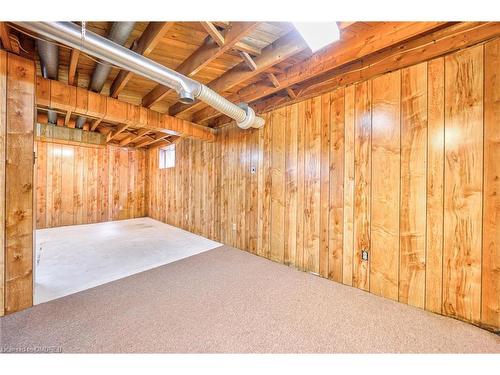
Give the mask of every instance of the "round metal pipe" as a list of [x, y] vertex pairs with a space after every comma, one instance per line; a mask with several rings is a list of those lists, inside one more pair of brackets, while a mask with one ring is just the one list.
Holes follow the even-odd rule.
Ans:
[[[175, 90], [183, 100], [189, 101], [193, 98], [197, 98], [240, 123], [248, 116], [244, 110], [207, 87], [196, 81], [149, 59], [133, 51], [113, 42], [90, 31], [86, 31], [84, 37], [80, 26], [70, 22], [15, 22], [20, 26], [38, 34], [84, 52], [92, 56], [129, 71], [152, 80]], [[256, 117], [255, 120], [259, 127], [263, 124], [264, 119]]]

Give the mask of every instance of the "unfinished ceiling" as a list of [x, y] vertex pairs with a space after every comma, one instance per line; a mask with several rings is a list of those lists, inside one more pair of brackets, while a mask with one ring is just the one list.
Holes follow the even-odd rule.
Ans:
[[[498, 23], [473, 22], [339, 22], [341, 33], [339, 41], [313, 54], [291, 23], [279, 22], [136, 22], [124, 46], [133, 50], [167, 67], [198, 80], [234, 103], [247, 102], [260, 113], [319, 94], [328, 90], [414, 63], [416, 59], [431, 58], [491, 37], [499, 33]], [[216, 128], [230, 122], [229, 118], [202, 102], [191, 104], [180, 103], [174, 91], [138, 75], [112, 67], [100, 94], [200, 125]], [[131, 123], [125, 124], [101, 118], [86, 124], [83, 130], [98, 131], [107, 135], [108, 142], [124, 146], [145, 147], [161, 145], [175, 140], [176, 135], [167, 135], [154, 129], [144, 129]], [[96, 60], [76, 50], [62, 46], [59, 50], [59, 82], [87, 89], [97, 64]], [[33, 38], [22, 34], [14, 24], [0, 23], [0, 33], [4, 48], [28, 54], [37, 59], [37, 75], [41, 75], [39, 56], [35, 51]], [[86, 22], [86, 29], [107, 37], [114, 22]], [[77, 114], [60, 112], [58, 125], [74, 127]], [[46, 108], [39, 107], [39, 122], [46, 121]]]

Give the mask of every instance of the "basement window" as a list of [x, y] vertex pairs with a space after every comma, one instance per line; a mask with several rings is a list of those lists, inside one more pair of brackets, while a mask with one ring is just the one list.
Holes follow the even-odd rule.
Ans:
[[159, 149], [159, 168], [162, 169], [170, 168], [175, 167], [175, 144], [173, 144]]

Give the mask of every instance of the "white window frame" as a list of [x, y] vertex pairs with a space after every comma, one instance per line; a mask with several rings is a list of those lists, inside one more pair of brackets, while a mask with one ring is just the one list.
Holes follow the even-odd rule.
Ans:
[[171, 145], [166, 146], [159, 149], [159, 169], [166, 169], [175, 167], [175, 144], [171, 144]]

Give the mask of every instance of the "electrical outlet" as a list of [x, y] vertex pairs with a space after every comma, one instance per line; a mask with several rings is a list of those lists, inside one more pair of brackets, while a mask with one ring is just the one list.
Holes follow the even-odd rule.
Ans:
[[361, 253], [362, 260], [364, 261], [368, 261], [369, 257], [369, 255], [368, 250], [364, 249], [363, 249]]
[[233, 223], [232, 226], [232, 230], [234, 231], [238, 230], [237, 229], [236, 223]]

